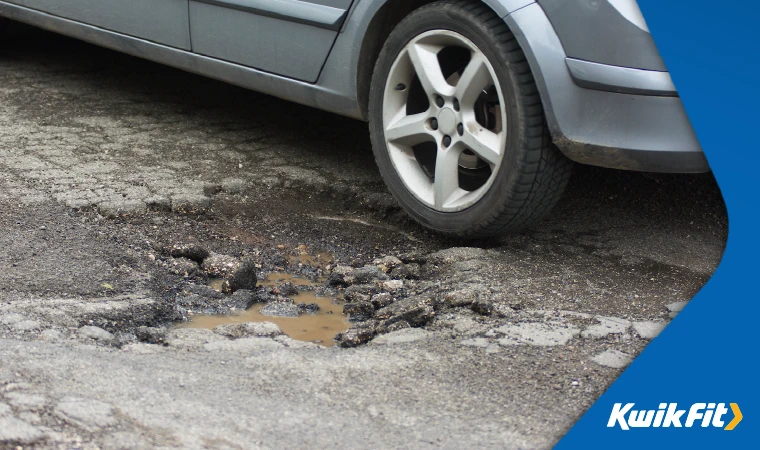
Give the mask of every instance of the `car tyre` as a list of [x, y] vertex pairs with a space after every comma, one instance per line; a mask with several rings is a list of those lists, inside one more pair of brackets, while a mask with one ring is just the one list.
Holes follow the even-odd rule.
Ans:
[[[530, 226], [546, 215], [562, 195], [571, 173], [572, 163], [552, 144], [540, 97], [526, 57], [506, 23], [481, 1], [437, 1], [414, 11], [391, 32], [377, 60], [370, 90], [369, 114], [371, 139], [377, 165], [389, 189], [402, 208], [419, 223], [441, 233], [462, 238], [490, 237]], [[470, 73], [477, 73], [469, 89], [458, 81], [470, 80]], [[467, 104], [456, 97], [459, 92], [472, 99]]]

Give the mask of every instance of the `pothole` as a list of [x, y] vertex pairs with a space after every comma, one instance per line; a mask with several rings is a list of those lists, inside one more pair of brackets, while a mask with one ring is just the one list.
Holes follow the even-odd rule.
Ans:
[[[343, 307], [336, 298], [328, 295], [321, 296], [312, 290], [303, 290], [303, 288], [310, 289], [320, 285], [319, 280], [315, 283], [308, 279], [284, 273], [274, 273], [259, 282], [260, 287], [275, 289], [286, 284], [300, 287], [297, 292], [287, 295], [298, 308], [297, 317], [287, 317], [267, 314], [266, 308], [270, 305], [262, 303], [256, 304], [247, 310], [238, 314], [228, 315], [197, 315], [191, 316], [189, 321], [175, 326], [179, 328], [198, 328], [213, 329], [221, 325], [254, 322], [269, 322], [277, 324], [283, 332], [293, 339], [316, 343], [330, 348], [335, 345], [334, 336], [349, 329], [350, 325], [348, 319], [343, 313]], [[221, 292], [224, 279], [209, 279], [209, 286]]]

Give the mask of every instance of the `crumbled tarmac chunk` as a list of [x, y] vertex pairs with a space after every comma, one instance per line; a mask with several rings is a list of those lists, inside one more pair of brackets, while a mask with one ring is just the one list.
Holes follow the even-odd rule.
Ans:
[[19, 332], [25, 332], [40, 329], [41, 325], [38, 321], [32, 320], [22, 320], [11, 324], [11, 328]]
[[667, 305], [667, 309], [671, 312], [673, 313], [677, 313], [681, 312], [688, 303], [687, 301], [683, 301], [679, 302], [674, 302]]
[[277, 291], [276, 293], [280, 295], [289, 296], [294, 296], [299, 293], [298, 289], [289, 282], [281, 284], [276, 287]]
[[466, 261], [474, 259], [484, 259], [487, 255], [487, 251], [479, 248], [465, 247], [455, 247], [436, 252], [428, 255], [426, 264], [435, 266], [452, 264], [457, 262]]
[[175, 258], [186, 258], [200, 264], [207, 258], [210, 256], [210, 252], [204, 247], [198, 244], [178, 244], [180, 245], [171, 246], [166, 249], [169, 255]]
[[68, 398], [63, 400], [56, 406], [55, 411], [56, 415], [67, 421], [92, 432], [102, 428], [111, 426], [116, 424], [116, 420], [113, 416], [114, 412], [114, 408], [108, 404], [97, 400], [74, 398]]
[[369, 341], [375, 336], [375, 330], [371, 328], [352, 328], [344, 332], [338, 333], [335, 337], [335, 341], [340, 347], [347, 348], [356, 347]]
[[208, 275], [212, 277], [229, 279], [237, 271], [241, 264], [237, 258], [223, 254], [211, 253], [207, 258], [203, 260], [202, 268], [205, 270]]
[[362, 284], [360, 285], [354, 285], [347, 288], [344, 293], [344, 298], [346, 302], [368, 301], [371, 297], [371, 296], [381, 292], [377, 286], [368, 284]]
[[98, 206], [98, 210], [102, 216], [110, 218], [116, 218], [122, 216], [133, 216], [143, 214], [147, 209], [147, 205], [143, 201], [126, 199], [124, 200], [112, 201], [100, 203]]
[[192, 276], [201, 273], [199, 265], [194, 261], [190, 259], [180, 257], [172, 259], [169, 263], [167, 268], [169, 272], [175, 275], [186, 276]]
[[51, 342], [56, 342], [65, 339], [65, 335], [61, 331], [53, 329], [48, 329], [40, 332], [40, 339]]
[[411, 325], [406, 321], [402, 320], [397, 322], [387, 323], [384, 322], [379, 324], [376, 328], [376, 332], [379, 334], [385, 334], [390, 333], [401, 330], [411, 328]]
[[266, 316], [281, 317], [299, 317], [299, 309], [297, 305], [291, 301], [274, 301], [266, 304], [260, 311], [261, 314]]
[[257, 283], [257, 272], [256, 261], [249, 259], [245, 259], [236, 269], [229, 280], [229, 291], [234, 292], [242, 289], [249, 290], [255, 290]]
[[626, 332], [631, 325], [630, 321], [623, 319], [612, 317], [606, 317], [598, 316], [594, 318], [599, 321], [599, 323], [588, 327], [581, 332], [581, 337], [588, 339], [601, 339], [611, 334], [622, 334]]
[[632, 360], [631, 356], [617, 350], [611, 349], [612, 350], [607, 350], [593, 357], [592, 360], [596, 363], [603, 366], [617, 369], [621, 369], [629, 365]]
[[91, 340], [104, 343], [111, 343], [115, 341], [115, 336], [111, 333], [101, 328], [93, 326], [84, 326], [79, 328], [77, 332], [79, 338], [86, 340]]
[[393, 256], [387, 256], [380, 259], [373, 261], [373, 264], [378, 267], [386, 273], [391, 271], [398, 266], [403, 265], [402, 261], [398, 258]]
[[482, 299], [474, 300], [471, 306], [472, 311], [481, 315], [485, 316], [489, 316], [504, 317], [504, 314], [500, 312], [496, 306], [490, 301]]
[[234, 340], [226, 340], [210, 342], [204, 345], [204, 349], [209, 352], [221, 352], [244, 353], [256, 352], [257, 351], [266, 350], [270, 351], [274, 349], [282, 348], [284, 344], [271, 339], [264, 339], [255, 337], [253, 338], [245, 338]]
[[434, 334], [421, 328], [409, 328], [405, 328], [386, 333], [378, 336], [372, 340], [372, 345], [390, 345], [410, 343], [430, 338]]
[[187, 214], [201, 214], [207, 212], [210, 208], [212, 203], [210, 198], [204, 195], [188, 194], [181, 194], [171, 197], [171, 208], [173, 212]]
[[377, 311], [375, 315], [376, 319], [383, 320], [386, 327], [396, 322], [405, 321], [414, 327], [422, 326], [434, 316], [431, 298], [423, 296], [413, 296], [396, 302], [388, 306]]
[[208, 197], [212, 197], [216, 195], [222, 191], [222, 187], [220, 184], [216, 183], [205, 183], [203, 186], [203, 194]]
[[377, 266], [372, 265], [368, 265], [361, 268], [354, 270], [350, 277], [353, 279], [353, 284], [364, 284], [371, 283], [377, 280], [387, 280], [388, 278], [386, 274]]
[[391, 278], [396, 279], [412, 279], [411, 273], [405, 264], [400, 264], [392, 269], [389, 273], [390, 273]]
[[370, 319], [374, 315], [375, 311], [375, 307], [371, 302], [367, 301], [362, 301], [360, 302], [346, 303], [343, 308], [343, 313], [349, 316], [349, 320], [354, 321], [364, 321]]
[[558, 323], [549, 322], [545, 323], [522, 323], [507, 325], [495, 329], [506, 336], [499, 340], [499, 344], [503, 346], [519, 345], [523, 344], [541, 346], [554, 346], [565, 345], [572, 339], [580, 334], [580, 329], [565, 323]]
[[319, 312], [320, 308], [319, 304], [315, 303], [311, 303], [307, 304], [303, 302], [297, 305], [300, 311], [304, 312], [308, 314], [315, 314]]
[[640, 322], [634, 322], [633, 327], [636, 332], [641, 338], [646, 339], [653, 339], [657, 337], [668, 324], [665, 322], [644, 321]]
[[454, 308], [472, 305], [478, 298], [478, 291], [473, 288], [466, 288], [446, 293], [444, 296], [444, 302], [446, 307], [450, 308]]
[[241, 289], [236, 291], [225, 299], [225, 303], [232, 309], [241, 310], [245, 310], [249, 308], [254, 304], [258, 302], [258, 300], [255, 292], [245, 289]]
[[327, 283], [328, 286], [337, 287], [341, 287], [348, 286], [348, 284], [345, 280], [343, 274], [335, 272], [333, 272], [328, 276]]
[[166, 344], [168, 332], [165, 328], [147, 327], [139, 327], [135, 329], [135, 336], [138, 341], [151, 344]]
[[459, 341], [460, 345], [472, 347], [486, 348], [490, 345], [492, 341], [484, 338], [476, 338], [472, 339]]
[[[43, 439], [44, 433], [38, 428], [33, 426], [28, 423], [13, 417], [0, 417], [0, 444], [32, 444]], [[11, 449], [16, 447], [7, 447]]]
[[394, 302], [393, 297], [388, 293], [380, 293], [372, 296], [371, 298], [371, 302], [375, 309], [381, 309], [388, 306]]
[[223, 191], [229, 194], [241, 194], [245, 190], [246, 186], [246, 181], [242, 179], [234, 178], [228, 178], [221, 181], [221, 187]]
[[403, 280], [390, 280], [382, 282], [382, 290], [395, 294], [402, 290], [404, 286]]
[[35, 410], [43, 408], [47, 404], [47, 399], [43, 396], [21, 392], [10, 392], [5, 395], [7, 401], [15, 407], [27, 410]]
[[276, 324], [269, 322], [247, 322], [249, 323], [227, 324], [218, 326], [213, 329], [214, 333], [234, 339], [249, 337], [275, 337], [283, 334], [282, 330]]
[[171, 209], [171, 201], [169, 198], [162, 196], [153, 196], [143, 199], [148, 209], [153, 210], [162, 211], [166, 211]]

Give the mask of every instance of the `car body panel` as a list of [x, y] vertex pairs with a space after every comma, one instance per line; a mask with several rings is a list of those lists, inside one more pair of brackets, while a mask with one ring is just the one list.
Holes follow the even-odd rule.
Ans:
[[[525, 53], [537, 83], [553, 140], [563, 153], [577, 162], [620, 169], [668, 172], [702, 172], [710, 169], [667, 72], [636, 69], [625, 64], [617, 65], [585, 61], [567, 54], [551, 21], [539, 3], [525, 0], [483, 0], [501, 17], [515, 34]], [[252, 55], [232, 54], [238, 62], [221, 59], [109, 30], [12, 4], [7, 0], [0, 0], [1, 15], [110, 48], [310, 106], [367, 121], [367, 106], [363, 98], [362, 71], [371, 71], [375, 61], [367, 59], [365, 45], [373, 21], [386, 8], [395, 5], [388, 0], [353, 0], [341, 27], [327, 14], [304, 15], [293, 10], [261, 11], [226, 8], [241, 15], [215, 19], [215, 26], [196, 24], [191, 28], [195, 44], [195, 33], [207, 26], [209, 33], [228, 33], [220, 28], [248, 20], [276, 20], [257, 31], [249, 25], [248, 31], [270, 33], [269, 39], [294, 40], [275, 51], [254, 48], [258, 40], [251, 40]], [[312, 0], [327, 8], [348, 8], [350, 0]], [[234, 45], [234, 35], [228, 34], [208, 48], [224, 49], [225, 45]], [[333, 33], [334, 43], [329, 36], [308, 38], [322, 32]], [[298, 41], [313, 54], [301, 55]], [[282, 26], [285, 22], [304, 28], [299, 30]], [[633, 0], [592, 0], [615, 2], [620, 5]], [[307, 62], [298, 68], [298, 54]], [[265, 3], [245, 3], [251, 8]], [[248, 0], [229, 0], [241, 4]], [[265, 0], [292, 2], [296, 0]]]
[[15, 4], [56, 16], [73, 20], [153, 42], [187, 50], [191, 49], [189, 21], [187, 11], [187, 0], [25, 0], [5, 0], [9, 3]]
[[310, 2], [294, 0], [190, 0], [189, 11], [192, 34], [192, 48], [195, 53], [237, 63], [303, 81], [316, 82], [320, 72], [351, 4], [351, 0], [315, 0]]
[[667, 70], [635, 0], [538, 0], [539, 5], [543, 8], [561, 42], [568, 57], [615, 66], [658, 71]]

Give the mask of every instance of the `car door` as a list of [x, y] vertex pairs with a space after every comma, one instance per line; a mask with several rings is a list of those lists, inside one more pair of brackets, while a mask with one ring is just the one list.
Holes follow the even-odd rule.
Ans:
[[165, 45], [187, 50], [191, 50], [188, 14], [188, 0], [4, 0], [4, 1], [80, 22]]
[[319, 74], [351, 5], [354, 0], [190, 0], [190, 22], [193, 52], [236, 63], [280, 75], [308, 82], [316, 82]]

